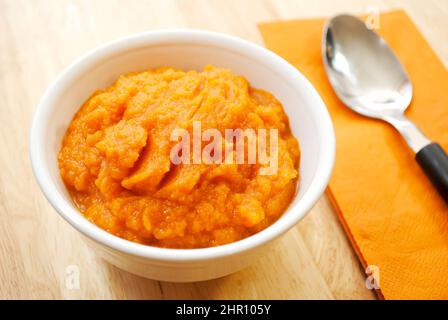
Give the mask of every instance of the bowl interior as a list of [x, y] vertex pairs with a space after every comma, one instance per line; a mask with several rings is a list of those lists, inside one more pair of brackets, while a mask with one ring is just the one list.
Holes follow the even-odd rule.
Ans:
[[[74, 62], [55, 82], [44, 97], [36, 118], [38, 128], [33, 128], [40, 134], [37, 139], [39, 154], [42, 158], [39, 162], [40, 169], [48, 173], [50, 182], [57, 193], [67, 202], [72, 202], [60, 178], [57, 162], [57, 154], [60, 148], [62, 138], [73, 116], [80, 106], [95, 90], [104, 88], [113, 83], [119, 75], [133, 71], [139, 71], [162, 66], [171, 66], [187, 70], [192, 69], [200, 70], [208, 64], [231, 69], [234, 73], [241, 74], [249, 80], [252, 86], [270, 91], [282, 104], [289, 118], [291, 128], [301, 147], [300, 186], [296, 197], [288, 210], [279, 221], [294, 213], [294, 208], [308, 192], [322, 192], [328, 180], [329, 173], [325, 172], [320, 181], [316, 184], [315, 177], [325, 164], [325, 171], [331, 171], [334, 144], [332, 127], [324, 105], [314, 89], [303, 76], [283, 60], [263, 48], [235, 38], [191, 32], [180, 33], [151, 34], [131, 37], [102, 47]], [[320, 194], [311, 199], [301, 211], [302, 217]], [[327, 156], [321, 152], [329, 147]], [[308, 190], [314, 182], [315, 190]], [[325, 139], [329, 140], [325, 146]]]

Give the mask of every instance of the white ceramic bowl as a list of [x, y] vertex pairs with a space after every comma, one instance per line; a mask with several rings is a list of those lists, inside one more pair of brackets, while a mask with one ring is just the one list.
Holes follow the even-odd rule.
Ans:
[[[176, 282], [200, 281], [220, 277], [236, 271], [248, 265], [267, 250], [272, 242], [302, 219], [318, 200], [327, 186], [334, 162], [335, 148], [335, 139], [331, 120], [324, 104], [317, 92], [304, 76], [286, 61], [265, 48], [232, 36], [199, 30], [168, 30], [137, 34], [114, 41], [98, 48], [80, 58], [64, 70], [48, 89], [38, 105], [31, 128], [30, 153], [34, 173], [45, 196], [59, 214], [86, 237], [91, 245], [101, 256], [114, 265], [130, 272], [153, 279]], [[207, 64], [228, 68], [246, 77], [252, 86], [270, 91], [281, 101], [290, 120], [291, 128], [301, 147], [300, 182], [298, 193], [288, 209], [277, 222], [261, 232], [240, 241], [222, 246], [200, 249], [166, 249], [142, 245], [125, 240], [108, 233], [86, 220], [74, 206], [59, 175], [57, 157], [63, 135], [72, 118], [83, 102], [97, 89], [107, 87], [120, 75], [132, 71], [138, 71], [161, 66], [171, 66], [187, 70], [192, 69], [200, 70]]]

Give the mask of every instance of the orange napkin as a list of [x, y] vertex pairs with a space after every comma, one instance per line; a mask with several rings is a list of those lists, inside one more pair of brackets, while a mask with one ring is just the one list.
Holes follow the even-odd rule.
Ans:
[[[351, 111], [338, 100], [327, 79], [321, 60], [321, 39], [325, 19], [265, 23], [259, 26], [267, 47], [276, 52], [298, 68], [312, 83], [325, 101], [335, 126], [337, 149], [336, 161], [328, 192], [332, 199], [341, 221], [364, 267], [375, 264], [379, 269], [380, 296], [389, 299], [448, 299], [448, 208], [426, 177], [414, 159], [414, 155], [397, 132], [387, 124], [360, 116]], [[444, 149], [448, 150], [448, 72], [409, 18], [403, 11], [394, 11], [380, 15], [379, 33], [384, 37], [404, 65], [412, 80], [414, 88], [414, 99], [406, 114], [433, 140], [439, 142]]]

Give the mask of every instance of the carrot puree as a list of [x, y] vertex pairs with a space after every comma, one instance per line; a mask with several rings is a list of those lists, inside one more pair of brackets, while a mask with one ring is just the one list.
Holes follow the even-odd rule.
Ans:
[[[96, 92], [82, 105], [67, 129], [58, 158], [60, 173], [74, 202], [87, 219], [108, 232], [128, 240], [148, 245], [172, 248], [196, 248], [216, 246], [240, 240], [264, 229], [278, 219], [291, 202], [296, 190], [300, 152], [297, 141], [291, 133], [288, 120], [279, 101], [271, 93], [251, 87], [245, 78], [234, 74], [230, 71], [212, 66], [206, 66], [203, 71], [184, 71], [168, 67], [123, 75], [110, 87]], [[226, 128], [278, 129], [278, 169], [275, 174], [265, 175], [260, 174], [261, 163], [209, 163], [173, 164], [170, 158], [170, 151], [177, 142], [170, 139], [171, 134], [177, 127], [191, 132], [194, 121], [200, 121], [203, 130], [214, 128], [223, 134]]]

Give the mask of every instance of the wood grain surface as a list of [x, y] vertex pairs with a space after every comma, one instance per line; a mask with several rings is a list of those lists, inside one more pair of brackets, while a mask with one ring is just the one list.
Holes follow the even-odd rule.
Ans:
[[[120, 299], [124, 298], [145, 299], [264, 299], [373, 299], [376, 295], [365, 287], [365, 275], [325, 195], [308, 216], [284, 236], [279, 246], [253, 266], [234, 274], [217, 280], [187, 284], [174, 284], [144, 279], [120, 270], [97, 258], [84, 242], [79, 234], [54, 211], [42, 195], [32, 174], [28, 154], [28, 138], [33, 112], [46, 87], [64, 67], [82, 54], [102, 43], [132, 33], [171, 27], [193, 27], [229, 33], [259, 43], [263, 43], [256, 26], [259, 22], [331, 15], [342, 12], [365, 13], [372, 5], [384, 10], [404, 7], [446, 65], [448, 61], [448, 4], [447, 0], [431, 1], [411, 0], [405, 1], [315, 0], [311, 1], [299, 0], [222, 0], [98, 1], [76, 1], [0, 0], [0, 276], [0, 298], [78, 299]], [[69, 282], [74, 271], [79, 274], [80, 283], [79, 288]]]

